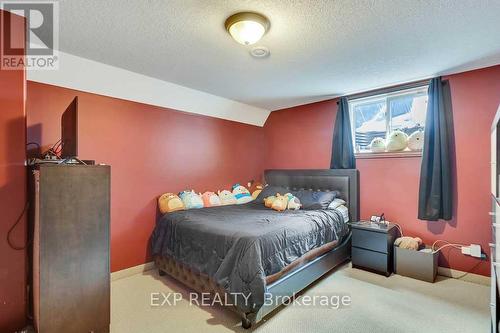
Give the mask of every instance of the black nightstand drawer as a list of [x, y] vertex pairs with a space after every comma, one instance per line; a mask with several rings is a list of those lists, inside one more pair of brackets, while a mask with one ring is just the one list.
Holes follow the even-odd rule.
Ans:
[[376, 251], [384, 253], [389, 253], [387, 235], [388, 234], [384, 233], [374, 232], [366, 230], [360, 230], [358, 229], [353, 232], [352, 239], [352, 246], [355, 247]]
[[391, 271], [388, 266], [389, 262], [387, 254], [376, 252], [355, 247], [352, 247], [352, 262], [353, 266], [356, 266], [371, 269], [385, 274]]

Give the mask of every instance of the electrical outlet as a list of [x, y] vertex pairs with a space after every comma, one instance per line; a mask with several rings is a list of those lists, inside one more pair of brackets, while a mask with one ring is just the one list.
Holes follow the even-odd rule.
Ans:
[[482, 255], [481, 246], [476, 244], [471, 244], [469, 248], [470, 248], [470, 255], [474, 257], [481, 258]]

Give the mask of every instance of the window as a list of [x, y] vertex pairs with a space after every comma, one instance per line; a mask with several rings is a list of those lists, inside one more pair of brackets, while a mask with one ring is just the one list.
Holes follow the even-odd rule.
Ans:
[[[398, 130], [407, 134], [408, 136], [417, 131], [424, 131], [428, 97], [427, 94], [427, 85], [415, 88], [401, 90], [394, 92], [350, 100], [349, 105], [354, 149], [357, 154], [362, 153], [372, 153], [371, 146], [372, 139], [381, 138], [385, 140], [392, 131]], [[404, 151], [409, 151], [407, 147]]]

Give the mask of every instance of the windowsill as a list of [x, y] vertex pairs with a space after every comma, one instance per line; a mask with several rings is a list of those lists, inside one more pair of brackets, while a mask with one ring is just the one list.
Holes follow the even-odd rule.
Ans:
[[355, 153], [355, 158], [358, 159], [367, 159], [388, 158], [400, 158], [417, 157], [421, 157], [422, 155], [422, 151], [402, 151], [400, 152], [382, 152], [378, 153], [374, 152], [363, 152]]

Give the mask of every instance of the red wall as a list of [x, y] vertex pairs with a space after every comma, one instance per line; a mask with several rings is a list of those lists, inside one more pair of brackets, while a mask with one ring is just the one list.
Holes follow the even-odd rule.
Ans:
[[[424, 222], [417, 219], [418, 189], [421, 158], [357, 159], [357, 167], [360, 171], [361, 183], [361, 217], [367, 219], [370, 215], [384, 212], [389, 219], [402, 225], [405, 234], [420, 237], [428, 244], [438, 239], [467, 244], [479, 242], [484, 252], [489, 253], [488, 243], [491, 239], [490, 220], [488, 213], [490, 209], [490, 129], [493, 118], [500, 103], [500, 66], [487, 68], [448, 76], [451, 85], [456, 149], [456, 165], [455, 212], [453, 221]], [[335, 114], [337, 109], [336, 99], [272, 112], [265, 125], [266, 149], [265, 168], [329, 168]], [[442, 266], [489, 276], [489, 263], [461, 255], [458, 250], [445, 251], [439, 260]]]
[[229, 187], [236, 182], [246, 182], [251, 179], [259, 179], [262, 173], [263, 131], [259, 127], [171, 110], [28, 81], [27, 97], [28, 140], [50, 145], [60, 139], [60, 118], [62, 113], [75, 96], [79, 96], [79, 158], [92, 159], [112, 166], [111, 215], [111, 269], [115, 271], [143, 263], [148, 260], [148, 241], [156, 220], [156, 198], [163, 192], [178, 192], [185, 189], [193, 188], [197, 191], [216, 190]]
[[[25, 322], [25, 250], [13, 250], [6, 241], [6, 236], [8, 231], [19, 217], [25, 205], [26, 199], [25, 141], [25, 100], [24, 96], [25, 86], [25, 77], [24, 70], [0, 70], [0, 332], [11, 332], [22, 327]], [[3, 15], [10, 15], [13, 23], [17, 28], [13, 30], [14, 38], [20, 40], [22, 46], [24, 42], [24, 19], [0, 10], [3, 20]], [[17, 246], [23, 246], [25, 242], [26, 221], [23, 217], [12, 235], [12, 242]]]

